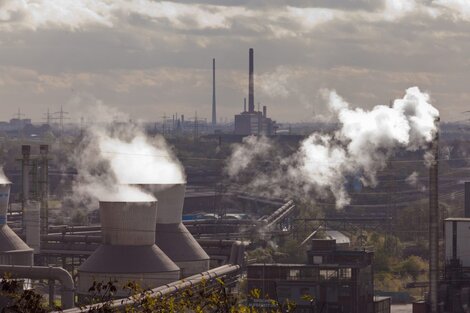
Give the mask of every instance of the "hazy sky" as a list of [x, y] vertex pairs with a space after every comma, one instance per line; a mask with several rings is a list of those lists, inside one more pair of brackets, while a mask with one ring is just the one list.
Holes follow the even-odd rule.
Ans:
[[212, 57], [216, 58], [218, 117], [231, 118], [242, 109], [247, 90], [248, 50], [252, 46], [255, 51], [255, 101], [268, 106], [268, 114], [278, 121], [310, 121], [314, 114], [326, 114], [326, 106], [318, 95], [321, 88], [335, 89], [355, 106], [370, 107], [376, 104], [387, 104], [391, 98], [402, 97], [406, 88], [416, 85], [430, 93], [444, 120], [451, 121], [464, 119], [462, 111], [470, 109], [470, 1], [466, 0], [250, 0], [211, 0], [168, 2], [145, 0], [0, 0], [0, 120], [10, 119], [19, 108], [29, 117], [39, 122], [48, 108], [56, 112], [62, 104], [77, 120], [83, 106], [92, 107], [98, 102], [115, 107], [135, 117], [153, 121], [176, 112], [192, 117], [197, 109], [199, 116], [210, 118], [212, 75]]

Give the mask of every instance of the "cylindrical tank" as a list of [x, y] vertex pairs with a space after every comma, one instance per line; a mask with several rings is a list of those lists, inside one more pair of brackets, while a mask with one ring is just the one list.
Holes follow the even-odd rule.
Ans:
[[152, 193], [158, 200], [158, 208], [155, 241], [158, 247], [160, 247], [167, 256], [180, 267], [182, 277], [187, 277], [208, 270], [210, 258], [182, 223], [182, 216], [185, 192], [185, 184], [147, 184], [140, 186]]
[[16, 234], [7, 224], [7, 209], [9, 201], [10, 187], [10, 183], [1, 183], [0, 186], [0, 264], [7, 265], [33, 265], [33, 250], [25, 243]]
[[101, 282], [117, 281], [117, 291], [116, 296], [127, 296], [129, 292], [121, 287], [129, 282], [136, 282], [143, 288], [153, 288], [180, 279], [180, 269], [155, 244], [155, 231], [157, 208], [157, 201], [129, 202], [120, 202], [100, 201], [100, 214], [102, 226], [102, 244], [80, 267], [78, 271], [79, 282], [78, 287], [78, 293], [82, 299], [88, 297], [88, 290], [92, 285], [94, 281]]

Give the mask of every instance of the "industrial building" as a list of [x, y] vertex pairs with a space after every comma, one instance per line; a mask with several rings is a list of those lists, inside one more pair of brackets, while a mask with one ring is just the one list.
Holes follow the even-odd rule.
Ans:
[[89, 294], [88, 290], [94, 281], [102, 282], [117, 281], [117, 291], [116, 296], [125, 297], [129, 292], [122, 287], [130, 281], [138, 283], [144, 289], [154, 288], [180, 279], [180, 268], [155, 245], [155, 231], [157, 216], [157, 202], [130, 202], [100, 201], [100, 211], [102, 230], [102, 245], [78, 268], [78, 277], [79, 281], [77, 291], [78, 295], [85, 299]]
[[267, 117], [267, 107], [263, 105], [263, 111], [255, 111], [254, 96], [254, 52], [253, 48], [249, 48], [249, 73], [248, 96], [248, 112], [246, 106], [246, 101], [245, 99], [244, 110], [239, 114], [235, 115], [235, 126], [234, 133], [237, 135], [264, 135], [269, 136], [275, 134], [275, 122], [271, 119]]
[[[368, 251], [360, 251], [338, 248], [335, 240], [312, 239], [311, 247], [307, 254], [307, 262], [303, 264], [252, 264], [247, 267], [248, 290], [259, 289], [261, 294], [268, 302], [271, 298], [282, 304], [287, 300], [293, 301], [297, 304], [296, 312], [334, 312], [371, 313], [375, 312], [375, 301], [377, 306], [382, 308], [382, 312], [390, 312], [390, 302], [389, 298], [374, 299], [373, 271], [372, 264], [373, 253]], [[262, 302], [258, 300], [254, 304]], [[388, 311], [384, 307], [388, 305]]]
[[470, 248], [469, 244], [470, 238], [470, 182], [465, 182], [464, 186], [465, 192], [464, 217], [454, 218], [448, 218], [444, 220], [444, 230], [445, 258], [443, 278], [439, 283], [439, 302], [441, 303], [440, 312], [454, 312], [456, 313], [467, 312], [470, 307]]

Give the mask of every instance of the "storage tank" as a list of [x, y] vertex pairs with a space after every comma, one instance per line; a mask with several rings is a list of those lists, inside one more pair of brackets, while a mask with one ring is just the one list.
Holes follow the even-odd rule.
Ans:
[[130, 281], [138, 283], [143, 288], [154, 288], [180, 279], [180, 268], [155, 245], [155, 231], [157, 211], [157, 201], [151, 201], [100, 201], [100, 215], [102, 226], [102, 245], [78, 268], [78, 293], [81, 299], [87, 298], [88, 292], [94, 281], [101, 282], [117, 281], [117, 297], [127, 296], [129, 292], [121, 287]]
[[33, 251], [7, 224], [7, 209], [9, 201], [10, 189], [10, 182], [2, 182], [0, 185], [0, 264], [7, 265], [33, 265]]
[[182, 223], [182, 218], [185, 190], [185, 184], [151, 184], [139, 185], [153, 194], [158, 199], [158, 207], [156, 231], [155, 239], [156, 243], [170, 259], [178, 265], [181, 270], [182, 277], [187, 277], [208, 270], [210, 258]]

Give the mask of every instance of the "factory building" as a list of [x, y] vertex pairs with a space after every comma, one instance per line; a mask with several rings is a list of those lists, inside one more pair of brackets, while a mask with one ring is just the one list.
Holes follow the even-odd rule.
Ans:
[[[373, 252], [339, 249], [335, 240], [313, 239], [311, 243], [311, 247], [307, 254], [307, 262], [303, 264], [254, 264], [247, 267], [248, 290], [259, 289], [262, 296], [266, 295], [282, 304], [288, 299], [297, 304], [296, 312], [329, 312], [374, 313], [379, 307], [381, 312], [390, 312], [390, 298], [374, 299], [374, 291], [372, 262]], [[252, 306], [266, 305], [270, 300], [259, 299], [255, 301], [251, 300]]]
[[255, 111], [254, 98], [254, 79], [253, 75], [254, 71], [254, 53], [252, 48], [249, 49], [249, 73], [248, 112], [247, 110], [245, 101], [244, 107], [244, 111], [239, 114], [235, 115], [235, 129], [234, 131], [236, 135], [275, 135], [275, 122], [271, 119], [267, 117], [267, 107], [263, 105], [263, 111]]

